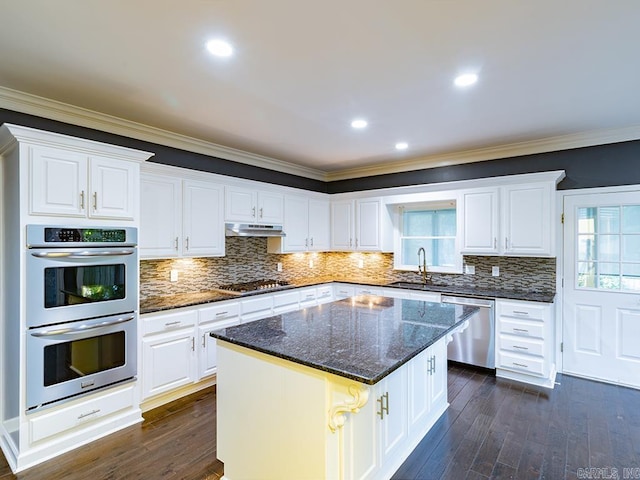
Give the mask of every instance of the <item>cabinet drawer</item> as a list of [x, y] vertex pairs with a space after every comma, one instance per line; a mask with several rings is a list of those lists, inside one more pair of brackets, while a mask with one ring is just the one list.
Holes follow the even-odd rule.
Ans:
[[544, 304], [521, 303], [500, 301], [498, 304], [498, 314], [501, 316], [508, 316], [523, 319], [545, 320], [547, 316], [546, 314], [548, 307]]
[[124, 409], [132, 407], [134, 403], [133, 386], [122, 389], [105, 394], [65, 407], [48, 412], [29, 419], [30, 441], [34, 443], [78, 426], [87, 424]]
[[216, 321], [220, 321], [239, 317], [240, 313], [240, 302], [234, 302], [232, 303], [223, 303], [208, 307], [199, 309], [198, 313], [199, 317], [199, 323], [202, 324]]
[[499, 332], [524, 337], [544, 338], [544, 324], [540, 322], [530, 321], [525, 321], [501, 317], [499, 320]]
[[318, 301], [319, 302], [324, 303], [333, 300], [333, 288], [331, 285], [327, 286], [318, 287], [316, 296]]
[[498, 367], [501, 368], [543, 376], [545, 375], [545, 361], [538, 357], [522, 355], [503, 351], [499, 351], [498, 356]]
[[266, 295], [259, 295], [255, 297], [242, 300], [241, 305], [241, 314], [243, 315], [260, 312], [267, 312], [272, 310], [273, 304], [273, 297], [268, 294]]
[[502, 350], [520, 353], [523, 354], [534, 355], [542, 357], [544, 354], [544, 341], [539, 339], [531, 338], [525, 338], [518, 336], [507, 335], [501, 334], [499, 337], [499, 343], [498, 348]]
[[274, 308], [283, 307], [299, 303], [300, 295], [299, 291], [295, 290], [290, 292], [275, 294], [273, 296], [273, 304]]
[[158, 333], [189, 327], [193, 327], [197, 321], [198, 313], [197, 310], [185, 311], [169, 313], [142, 315], [142, 331], [143, 336], [151, 334]]
[[335, 285], [334, 288], [335, 298], [337, 299], [344, 298], [348, 298], [354, 296], [355, 290], [353, 286], [337, 285]]
[[441, 294], [432, 292], [411, 292], [410, 298], [415, 300], [428, 301], [426, 302], [441, 303]]
[[308, 306], [316, 304], [317, 294], [316, 288], [306, 289], [300, 290], [300, 301], [301, 307]]
[[355, 294], [356, 296], [363, 295], [380, 295], [381, 293], [381, 289], [377, 289], [372, 287], [363, 286], [359, 286], [355, 288]]

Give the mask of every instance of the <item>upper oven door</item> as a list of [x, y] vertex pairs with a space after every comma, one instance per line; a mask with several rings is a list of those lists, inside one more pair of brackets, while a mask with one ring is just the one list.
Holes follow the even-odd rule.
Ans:
[[138, 297], [137, 291], [138, 264], [136, 247], [106, 247], [104, 248], [34, 248], [26, 250], [27, 260], [27, 283], [26, 287], [27, 327], [34, 327], [137, 310]]

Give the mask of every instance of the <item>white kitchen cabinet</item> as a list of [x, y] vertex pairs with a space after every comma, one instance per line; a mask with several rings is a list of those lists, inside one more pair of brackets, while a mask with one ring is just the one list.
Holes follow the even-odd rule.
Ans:
[[333, 285], [334, 293], [334, 299], [337, 300], [353, 297], [355, 294], [355, 289], [353, 285], [350, 285], [337, 283]]
[[284, 222], [283, 226], [286, 236], [268, 238], [268, 253], [287, 253], [313, 251], [326, 251], [330, 249], [330, 204], [329, 200], [316, 199], [292, 195], [286, 195], [284, 199]]
[[88, 154], [75, 151], [43, 146], [31, 146], [29, 154], [30, 162], [30, 214], [102, 219], [136, 220], [138, 208], [139, 163]]
[[251, 189], [236, 187], [226, 187], [225, 200], [225, 221], [230, 222], [252, 223], [269, 224], [283, 224], [284, 218], [284, 195], [276, 192], [264, 191], [258, 191]]
[[317, 287], [316, 292], [316, 297], [318, 305], [334, 301], [334, 292], [333, 287], [330, 283], [326, 285], [321, 285]]
[[391, 224], [389, 216], [383, 203], [378, 197], [368, 199], [346, 200], [331, 201], [331, 249], [338, 251], [391, 251]]
[[553, 194], [556, 188], [554, 182], [539, 182], [534, 183], [510, 185], [470, 190], [463, 193], [463, 231], [462, 254], [479, 254], [525, 256], [554, 256]]
[[241, 321], [244, 323], [256, 320], [270, 316], [273, 314], [273, 296], [270, 294], [264, 294], [260, 295], [250, 296], [241, 300]]
[[193, 383], [196, 379], [197, 374], [196, 370], [195, 327], [197, 323], [197, 311], [189, 309], [182, 311], [174, 311], [170, 313], [155, 313], [142, 316], [142, 400], [173, 390], [179, 387]]
[[223, 302], [217, 302], [212, 306], [198, 309], [198, 354], [197, 356], [198, 370], [197, 381], [216, 373], [217, 368], [217, 355], [215, 339], [208, 334], [212, 331], [237, 325], [240, 323], [240, 301], [225, 301]]
[[554, 346], [553, 305], [544, 303], [496, 299], [496, 376], [503, 377], [552, 388], [555, 381], [556, 370], [554, 358]]
[[300, 298], [300, 308], [306, 308], [311, 307], [317, 305], [317, 289], [314, 287], [299, 288]]
[[204, 257], [209, 256], [223, 256], [225, 252], [225, 245], [223, 211], [223, 187], [215, 183], [185, 179], [174, 176], [143, 173], [141, 181], [141, 216], [139, 240], [141, 258], [156, 258], [190, 256]]
[[300, 294], [298, 289], [294, 289], [283, 292], [272, 294], [273, 300], [273, 314], [279, 314], [297, 310], [300, 308]]

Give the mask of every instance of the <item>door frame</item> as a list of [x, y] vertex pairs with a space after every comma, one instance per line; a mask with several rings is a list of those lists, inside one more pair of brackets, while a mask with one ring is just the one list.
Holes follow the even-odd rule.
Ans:
[[[561, 350], [561, 345], [563, 341], [564, 323], [563, 313], [564, 307], [564, 259], [565, 255], [564, 246], [564, 223], [560, 223], [560, 228], [556, 229], [556, 252], [559, 252], [556, 258], [556, 286], [555, 309], [556, 326], [555, 331], [556, 344], [555, 349], [556, 367], [558, 373], [563, 373], [563, 354]], [[564, 198], [572, 196], [590, 194], [622, 193], [640, 190], [640, 184], [633, 185], [626, 185], [576, 189], [560, 190], [556, 190], [556, 211], [561, 219], [564, 214]]]

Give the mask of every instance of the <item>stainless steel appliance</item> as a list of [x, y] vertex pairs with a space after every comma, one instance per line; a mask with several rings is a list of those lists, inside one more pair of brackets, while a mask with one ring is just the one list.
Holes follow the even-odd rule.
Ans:
[[133, 379], [137, 373], [137, 342], [138, 274], [137, 229], [130, 227], [98, 228], [28, 225], [27, 230], [26, 269], [26, 312], [27, 316], [26, 349], [27, 379], [26, 398], [28, 410], [48, 405], [110, 385]]
[[138, 298], [138, 288], [137, 229], [130, 227], [104, 228], [74, 228], [38, 225], [27, 225], [27, 232], [27, 327], [33, 327], [137, 310]]
[[286, 235], [283, 230], [282, 225], [249, 224], [238, 223], [227, 223], [225, 226], [225, 232], [226, 236], [255, 237], [285, 237]]
[[495, 369], [495, 332], [494, 301], [474, 298], [442, 295], [441, 303], [455, 304], [457, 308], [478, 307], [478, 312], [469, 318], [469, 326], [464, 331], [453, 334], [453, 341], [448, 344], [448, 359], [459, 362], [491, 369]]
[[29, 329], [27, 335], [27, 408], [32, 409], [100, 388], [134, 378], [137, 372], [136, 349], [136, 312], [119, 315], [109, 316]]
[[271, 291], [285, 288], [289, 286], [289, 283], [285, 281], [269, 279], [255, 281], [230, 284], [220, 286], [217, 290], [226, 293], [237, 295], [249, 294], [258, 291]]

